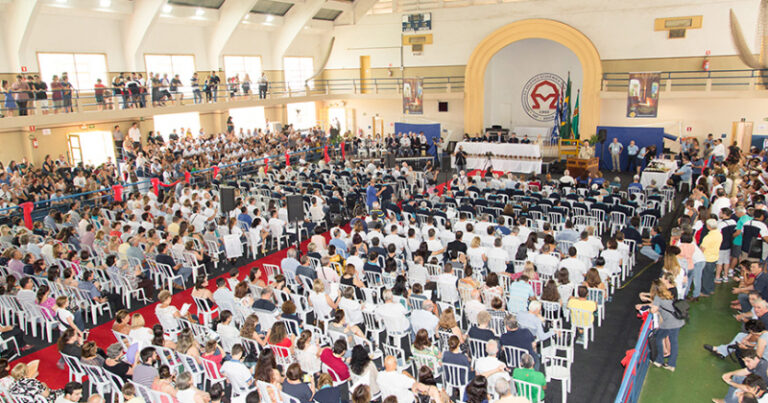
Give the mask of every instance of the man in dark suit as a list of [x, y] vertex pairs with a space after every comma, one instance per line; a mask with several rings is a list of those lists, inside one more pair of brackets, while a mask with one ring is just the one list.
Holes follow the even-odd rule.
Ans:
[[463, 235], [463, 231], [457, 231], [455, 235], [455, 240], [448, 243], [446, 247], [446, 252], [449, 253], [449, 256], [458, 256], [457, 252], [461, 252], [466, 254], [467, 250], [467, 246], [462, 240]]

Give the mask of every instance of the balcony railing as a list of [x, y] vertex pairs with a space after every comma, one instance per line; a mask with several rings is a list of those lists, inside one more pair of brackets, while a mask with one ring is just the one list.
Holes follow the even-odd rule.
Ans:
[[[661, 78], [661, 91], [722, 91], [745, 90], [763, 90], [768, 88], [768, 69], [746, 69], [744, 70], [722, 70], [700, 71], [672, 71], [660, 72]], [[602, 80], [602, 91], [627, 92], [630, 72], [619, 72], [617, 73], [604, 73]]]
[[[201, 88], [182, 87], [176, 92], [170, 92], [167, 87], [158, 89], [163, 99], [153, 101], [153, 92], [151, 88], [140, 88], [140, 92], [134, 94], [127, 89], [104, 88], [98, 89], [77, 89], [46, 91], [47, 100], [43, 102], [27, 102], [27, 114], [84, 112], [134, 108], [141, 108], [210, 103], [232, 102], [259, 99], [259, 86], [255, 83], [251, 84], [249, 94], [244, 93], [242, 85], [237, 86], [221, 83], [216, 90], [208, 93]], [[379, 78], [363, 79], [352, 78], [348, 79], [327, 79], [313, 80], [303, 87], [283, 81], [269, 83], [266, 99], [336, 94], [385, 94], [396, 95], [402, 92], [403, 83], [401, 78]], [[446, 76], [444, 77], [424, 77], [422, 91], [427, 94], [461, 93], [464, 88], [464, 76]], [[20, 116], [20, 108], [6, 108], [6, 92], [0, 99], [0, 113], [6, 117]], [[31, 90], [26, 92], [32, 100], [35, 91]]]

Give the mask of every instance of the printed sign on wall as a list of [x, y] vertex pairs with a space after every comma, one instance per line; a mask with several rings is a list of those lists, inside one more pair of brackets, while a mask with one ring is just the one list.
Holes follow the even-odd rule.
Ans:
[[556, 74], [550, 73], [540, 73], [529, 79], [523, 87], [521, 97], [521, 101], [523, 108], [528, 116], [537, 121], [544, 122], [548, 122], [554, 119], [560, 94], [565, 85], [565, 80]]
[[629, 78], [627, 108], [627, 117], [632, 118], [653, 118], [657, 117], [658, 107], [658, 101], [660, 85], [660, 73], [630, 73]]
[[423, 114], [423, 80], [419, 78], [405, 78], [403, 81], [403, 114]]

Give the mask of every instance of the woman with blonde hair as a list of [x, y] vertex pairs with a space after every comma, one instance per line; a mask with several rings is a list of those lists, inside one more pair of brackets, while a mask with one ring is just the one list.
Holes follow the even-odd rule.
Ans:
[[667, 247], [664, 257], [664, 261], [663, 272], [669, 274], [673, 280], [677, 290], [675, 297], [675, 299], [682, 298], [685, 296], [686, 292], [685, 288], [687, 284], [686, 270], [682, 270], [678, 257], [681, 253], [681, 249], [675, 245]]
[[137, 313], [131, 317], [130, 330], [128, 333], [128, 337], [134, 342], [139, 343], [139, 346], [143, 348], [150, 345], [153, 337], [153, 333], [151, 329], [145, 326], [146, 323], [144, 318], [141, 314]]
[[333, 310], [338, 308], [339, 297], [334, 301], [325, 291], [325, 285], [321, 279], [315, 279], [313, 283], [313, 289], [310, 293], [308, 300], [309, 304], [313, 307], [318, 319], [329, 319]]
[[481, 246], [481, 237], [475, 236], [471, 241], [470, 246], [467, 251], [467, 257], [471, 266], [476, 269], [482, 269], [487, 261], [486, 248]]
[[25, 397], [30, 401], [37, 401], [39, 395], [41, 396], [49, 402], [53, 402], [55, 399], [55, 395], [50, 393], [51, 392], [47, 385], [31, 376], [29, 369], [25, 363], [18, 363], [11, 371], [11, 376], [15, 379], [8, 390], [11, 394]]
[[450, 307], [444, 310], [440, 315], [436, 333], [439, 333], [439, 331], [448, 332], [456, 336], [462, 344], [466, 341], [466, 336], [462, 333], [460, 328], [458, 327], [453, 308]]

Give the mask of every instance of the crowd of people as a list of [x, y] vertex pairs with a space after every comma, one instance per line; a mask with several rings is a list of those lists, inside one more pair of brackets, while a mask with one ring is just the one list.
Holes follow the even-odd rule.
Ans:
[[197, 71], [190, 77], [181, 78], [179, 74], [170, 75], [166, 73], [148, 73], [146, 79], [142, 73], [120, 73], [114, 76], [111, 82], [104, 82], [99, 77], [91, 88], [81, 88], [77, 91], [70, 81], [67, 72], [52, 76], [49, 84], [38, 74], [30, 75], [18, 74], [14, 83], [3, 79], [0, 85], [4, 99], [0, 106], [0, 117], [27, 116], [31, 111], [37, 115], [65, 113], [73, 112], [76, 106], [85, 107], [95, 106], [97, 110], [140, 108], [151, 106], [181, 105], [185, 95], [192, 98], [195, 104], [217, 102], [220, 96], [227, 99], [256, 96], [260, 99], [266, 99], [270, 84], [264, 72], [254, 82], [247, 73], [241, 79], [238, 73], [223, 80], [216, 71], [212, 71], [205, 79], [199, 78]]
[[[282, 165], [250, 172], [221, 170], [221, 179], [183, 181], [156, 194], [150, 186], [126, 188], [123, 201], [110, 200], [107, 194], [53, 208], [28, 231], [19, 218], [0, 228], [6, 282], [0, 291], [14, 300], [23, 312], [40, 310], [59, 333], [60, 367], [72, 372], [86, 370], [115, 376], [115, 385], [96, 390], [75, 381], [54, 392], [35, 377], [38, 364], [6, 366], [0, 384], [8, 393], [32, 396], [43, 393], [51, 401], [101, 400], [116, 392], [129, 401], [160, 401], [168, 396], [181, 402], [235, 401], [365, 402], [542, 401], [553, 379], [569, 380], [574, 343], [587, 347], [604, 317], [604, 307], [639, 258], [663, 262], [663, 272], [636, 308], [658, 316], [656, 364], [674, 371], [677, 357], [680, 301], [691, 291], [693, 300], [711, 295], [717, 284], [739, 275], [738, 306], [749, 330], [758, 327], [750, 317], [761, 318], [762, 265], [743, 260], [756, 254], [753, 239], [768, 238], [763, 209], [764, 163], [744, 155], [742, 165], [720, 164], [693, 174], [695, 184], [668, 239], [658, 221], [675, 202], [672, 184], [645, 189], [636, 180], [627, 187], [616, 181], [578, 181], [566, 172], [560, 179], [506, 175], [471, 178], [459, 171], [440, 194], [433, 177], [406, 164], [387, 169], [375, 161], [356, 163], [336, 153], [330, 163]], [[143, 137], [135, 124], [120, 143], [129, 180], [156, 177], [168, 183], [188, 172], [305, 149], [325, 141], [321, 131], [268, 133], [257, 131], [196, 136], [174, 133], [165, 142], [161, 136]], [[3, 191], [11, 197], [37, 179], [54, 186], [54, 192], [38, 194], [36, 201], [118, 182], [117, 167], [70, 167], [61, 159], [38, 168], [24, 162], [5, 168]], [[305, 255], [291, 247], [278, 266], [257, 265], [242, 279], [237, 265], [284, 247], [301, 238], [310, 240]], [[87, 339], [98, 314], [112, 318], [116, 343], [100, 346]], [[7, 357], [26, 350], [28, 340], [12, 321], [1, 329]], [[298, 230], [288, 225], [286, 195], [303, 195], [306, 218]], [[154, 311], [159, 323], [149, 328], [143, 315], [128, 312], [135, 299], [158, 301]], [[230, 182], [238, 187], [234, 209], [222, 213], [216, 185]], [[171, 304], [171, 293], [191, 286], [195, 309]], [[759, 333], [750, 331], [730, 344], [748, 345]], [[744, 349], [743, 362], [754, 369], [754, 354]], [[350, 151], [365, 148], [367, 139], [350, 143]], [[232, 253], [226, 239], [235, 239], [241, 253]], [[729, 345], [710, 348], [717, 353], [729, 353]], [[211, 284], [214, 274], [234, 269]]]

